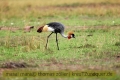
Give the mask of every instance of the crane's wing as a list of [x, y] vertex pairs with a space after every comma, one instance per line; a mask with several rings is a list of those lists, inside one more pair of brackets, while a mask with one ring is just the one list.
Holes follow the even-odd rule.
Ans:
[[64, 32], [64, 25], [58, 22], [52, 22], [45, 25], [49, 25], [47, 26], [53, 28], [55, 33], [59, 33]]

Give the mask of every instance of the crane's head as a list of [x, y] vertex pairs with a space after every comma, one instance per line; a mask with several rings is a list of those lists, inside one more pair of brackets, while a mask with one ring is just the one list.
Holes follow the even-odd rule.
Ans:
[[75, 36], [73, 32], [68, 32], [68, 39], [75, 38]]

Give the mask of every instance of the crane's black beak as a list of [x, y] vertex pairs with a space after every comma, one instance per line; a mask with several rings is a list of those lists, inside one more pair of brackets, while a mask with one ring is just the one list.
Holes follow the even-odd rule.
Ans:
[[72, 37], [75, 38], [75, 36], [76, 35], [72, 34]]

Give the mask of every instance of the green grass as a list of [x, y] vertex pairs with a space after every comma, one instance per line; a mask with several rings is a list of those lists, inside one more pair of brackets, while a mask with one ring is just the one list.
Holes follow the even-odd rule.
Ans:
[[[91, 22], [89, 18], [86, 23], [85, 17], [80, 19], [82, 21], [83, 19], [83, 22], [77, 24], [77, 20], [75, 23], [75, 18], [71, 18], [66, 21], [65, 19], [57, 18], [57, 20], [62, 20], [59, 22], [64, 22], [62, 23], [66, 24], [66, 29], [65, 33], [67, 34], [68, 30], [69, 31], [73, 30], [77, 38], [69, 40], [62, 37], [61, 36], [61, 35], [58, 36], [60, 49], [58, 52], [55, 40], [55, 34], [54, 34], [50, 37], [49, 42], [48, 49], [46, 50], [44, 46], [45, 46], [47, 35], [51, 34], [49, 33], [51, 32], [38, 33], [36, 32], [38, 24], [34, 24], [37, 26], [29, 33], [24, 33], [24, 31], [18, 31], [14, 32], [10, 31], [0, 31], [0, 34], [2, 34], [0, 40], [0, 57], [1, 67], [3, 63], [10, 62], [24, 62], [28, 64], [36, 66], [34, 68], [35, 70], [39, 68], [39, 70], [62, 70], [58, 68], [53, 69], [51, 65], [52, 65], [64, 64], [62, 65], [61, 68], [63, 66], [63, 70], [66, 69], [71, 70], [73, 69], [74, 71], [74, 67], [68, 68], [70, 67], [64, 66], [63, 65], [71, 65], [77, 66], [78, 65], [84, 66], [83, 70], [85, 69], [90, 70], [88, 69], [94, 70], [98, 69], [99, 70], [115, 70], [115, 71], [119, 70], [119, 64], [117, 58], [118, 54], [119, 56], [120, 49], [119, 51], [120, 45], [119, 46], [120, 40], [120, 34], [119, 25], [115, 23], [113, 26], [113, 24], [109, 24], [105, 23], [104, 25], [104, 19], [96, 18], [90, 18], [93, 19], [94, 24], [89, 25], [93, 22], [92, 21]], [[109, 23], [113, 20], [109, 19], [109, 21], [105, 20]], [[46, 19], [46, 23], [49, 22], [49, 19]], [[100, 20], [102, 24], [100, 25], [98, 24]], [[78, 68], [75, 68], [75, 70], [79, 70], [79, 66]], [[116, 23], [117, 20], [118, 19], [114, 19]], [[54, 21], [55, 18], [52, 18], [52, 20]], [[33, 67], [28, 67], [29, 70], [29, 68], [31, 69]], [[39, 67], [43, 65], [44, 65], [44, 67]], [[33, 21], [32, 23], [36, 22], [37, 21]], [[45, 66], [46, 65], [50, 65], [51, 66]], [[43, 23], [45, 22], [41, 22], [41, 24]], [[118, 66], [118, 68], [115, 67]], [[17, 22], [16, 23], [18, 26]], [[25, 24], [20, 24], [23, 25]], [[30, 62], [32, 61], [33, 63]], [[87, 23], [88, 21], [88, 25]], [[81, 27], [80, 25], [81, 23]]]
[[[0, 73], [5, 70], [7, 69], [3, 67], [7, 67], [9, 66], [3, 64], [5, 64], [11, 62], [19, 63], [20, 62], [24, 62], [27, 64], [26, 68], [16, 68], [19, 70], [27, 70], [25, 69], [38, 71], [41, 70], [46, 70], [48, 71], [53, 70], [57, 71], [66, 70], [101, 70], [109, 70], [117, 72], [117, 76], [110, 78], [103, 79], [101, 78], [96, 79], [96, 78], [54, 78], [48, 79], [50, 80], [62, 80], [60, 79], [69, 80], [118, 80], [120, 79], [119, 75], [120, 75], [119, 69], [120, 71], [120, 19], [119, 10], [118, 10], [120, 6], [118, 4], [120, 3], [119, 1], [115, 2], [114, 0], [107, 1], [105, 0], [93, 1], [95, 0], [86, 1], [80, 0], [82, 1], [76, 0], [70, 1], [66, 0], [66, 1], [61, 0], [59, 4], [54, 4], [57, 2], [56, 1], [53, 3], [46, 0], [41, 2], [41, 3], [37, 0], [33, 3], [30, 1], [17, 1], [20, 3], [16, 5], [14, 0], [7, 1], [8, 0], [6, 0], [1, 2], [5, 3], [3, 4], [0, 3], [1, 9], [0, 11], [1, 15], [0, 20], [0, 29], [2, 28], [1, 27], [11, 28], [20, 28], [20, 30], [11, 31], [7, 30], [0, 30]], [[57, 50], [57, 46], [55, 40], [55, 34], [54, 34], [49, 38], [48, 49], [45, 49], [46, 39], [50, 32], [36, 33], [37, 29], [41, 26], [53, 21], [57, 21], [63, 23], [65, 26], [65, 34], [70, 31], [74, 31], [75, 36], [76, 38], [75, 39], [71, 39], [69, 40], [64, 38], [60, 35], [58, 35], [58, 38], [60, 50]], [[4, 78], [0, 78], [2, 80], [40, 80], [37, 78]], [[32, 25], [36, 27], [30, 32], [25, 32], [24, 33], [23, 28], [28, 25], [32, 26]], [[48, 80], [46, 77], [45, 80]], [[28, 12], [26, 11], [31, 10]], [[110, 6], [113, 5], [112, 7]], [[20, 14], [17, 13], [22, 13]]]

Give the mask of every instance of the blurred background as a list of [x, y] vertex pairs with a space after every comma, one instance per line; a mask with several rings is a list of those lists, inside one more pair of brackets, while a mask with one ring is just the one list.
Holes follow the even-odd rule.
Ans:
[[0, 0], [0, 20], [6, 19], [17, 18], [24, 18], [22, 19], [31, 18], [37, 18], [54, 17], [64, 17], [66, 18], [72, 16], [81, 16], [85, 15], [90, 16], [100, 16], [119, 17], [120, 15], [120, 0], [58, 0], [60, 1], [56, 0]]

